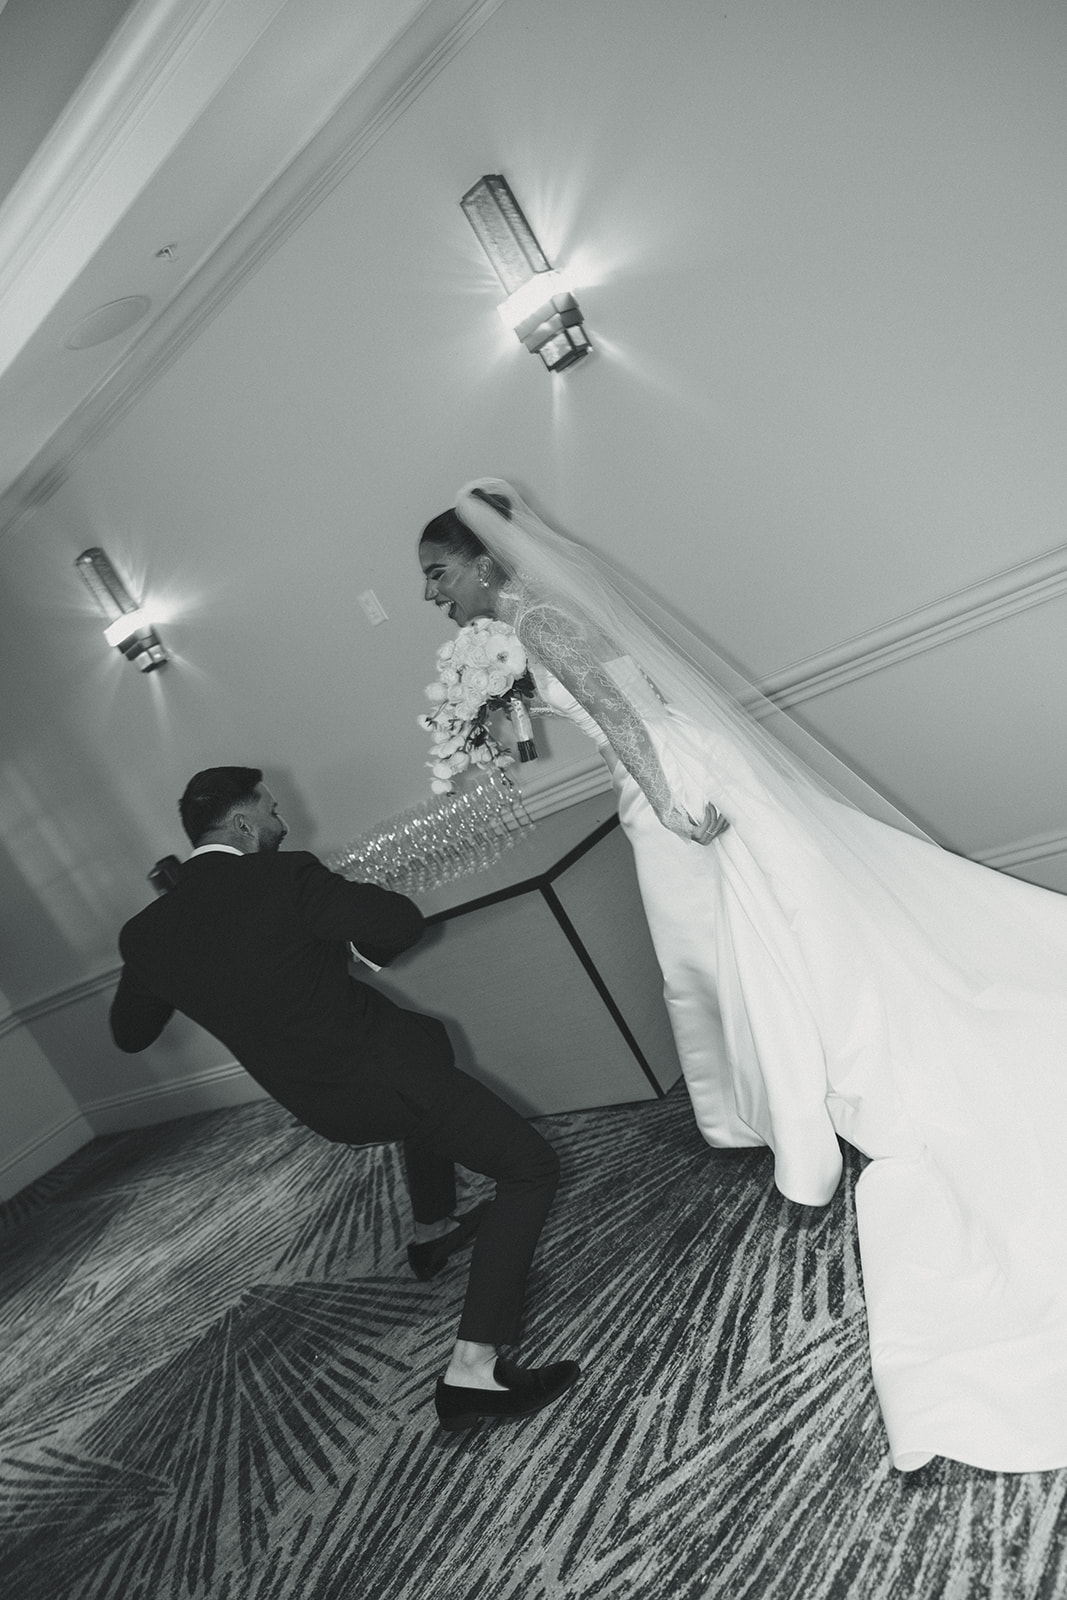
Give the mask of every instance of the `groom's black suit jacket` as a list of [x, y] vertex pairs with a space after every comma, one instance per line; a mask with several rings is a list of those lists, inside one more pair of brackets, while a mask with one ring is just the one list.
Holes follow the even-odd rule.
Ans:
[[330, 1139], [355, 1143], [406, 1137], [428, 1110], [456, 1089], [451, 1047], [441, 1022], [397, 1007], [378, 990], [349, 976], [347, 941], [380, 966], [416, 943], [423, 932], [423, 916], [408, 898], [372, 885], [347, 882], [306, 852], [263, 852], [244, 856], [214, 851], [187, 860], [176, 885], [123, 926], [119, 942], [124, 965], [110, 1015], [113, 1038], [124, 1052], [142, 1051], [156, 1040], [176, 1009], [215, 1035], [262, 1086], [307, 1125]]

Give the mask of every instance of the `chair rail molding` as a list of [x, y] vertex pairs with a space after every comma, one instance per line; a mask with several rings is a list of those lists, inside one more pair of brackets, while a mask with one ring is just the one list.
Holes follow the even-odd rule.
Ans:
[[1008, 872], [1039, 862], [1067, 855], [1067, 830], [1042, 834], [1008, 845], [987, 848], [973, 854], [971, 858], [989, 867]]
[[1067, 545], [1061, 545], [902, 615], [767, 677], [759, 688], [779, 708], [785, 710], [1021, 612], [1067, 594]]
[[[1026, 610], [1067, 594], [1067, 546], [1061, 546], [859, 635], [768, 678], [758, 687], [781, 710], [800, 704]], [[591, 754], [550, 775], [531, 775], [522, 786], [523, 803], [534, 821], [610, 789], [610, 776], [600, 755]], [[0, 1040], [9, 1032], [59, 1010], [75, 1005], [117, 985], [120, 969], [116, 967], [47, 994], [0, 1017]], [[1067, 831], [1056, 831], [1020, 840], [1001, 843], [972, 853], [971, 859], [997, 870], [1010, 871], [1067, 855]], [[119, 1098], [123, 1103], [172, 1096], [184, 1088], [231, 1080], [243, 1070], [234, 1062], [190, 1078], [145, 1088]], [[110, 1102], [83, 1110], [105, 1112], [118, 1108]]]
[[10, 1009], [6, 1015], [0, 1017], [0, 1039], [15, 1028], [30, 1025], [37, 1020], [54, 1012], [79, 1003], [100, 993], [114, 988], [118, 983], [121, 967], [115, 967], [95, 976], [50, 992], [34, 1001]]

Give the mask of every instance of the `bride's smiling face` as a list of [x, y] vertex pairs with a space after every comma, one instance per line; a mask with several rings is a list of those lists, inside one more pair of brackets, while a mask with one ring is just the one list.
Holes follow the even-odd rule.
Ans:
[[419, 562], [425, 578], [424, 599], [446, 610], [451, 620], [461, 627], [478, 616], [493, 616], [493, 590], [484, 581], [480, 567], [488, 562], [486, 557], [467, 558], [457, 553], [450, 553], [442, 546], [424, 539], [419, 548]]

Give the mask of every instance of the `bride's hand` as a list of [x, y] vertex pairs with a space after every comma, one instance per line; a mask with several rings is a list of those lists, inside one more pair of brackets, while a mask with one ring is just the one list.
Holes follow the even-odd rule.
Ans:
[[707, 802], [703, 818], [699, 822], [691, 817], [688, 819], [692, 830], [690, 836], [694, 842], [704, 845], [708, 844], [725, 831], [729, 824], [728, 820], [722, 815], [712, 803]]
[[682, 807], [672, 804], [665, 810], [656, 812], [660, 823], [683, 840], [704, 844], [712, 843], [730, 824], [712, 803], [707, 802], [702, 820], [697, 821]]

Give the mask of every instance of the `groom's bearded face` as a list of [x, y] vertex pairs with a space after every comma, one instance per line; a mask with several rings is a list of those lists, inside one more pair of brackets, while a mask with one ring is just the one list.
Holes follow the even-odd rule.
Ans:
[[271, 833], [261, 832], [260, 837], [260, 851], [277, 851], [287, 834], [287, 828], [279, 819], [275, 819], [275, 827]]
[[262, 783], [257, 786], [255, 805], [249, 810], [258, 827], [258, 847], [260, 851], [277, 851], [288, 832], [287, 826], [279, 814], [277, 802], [267, 787]]

